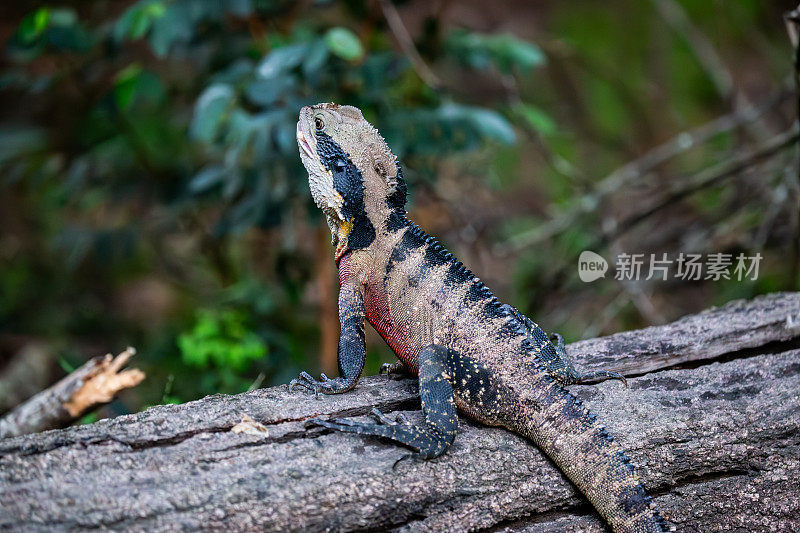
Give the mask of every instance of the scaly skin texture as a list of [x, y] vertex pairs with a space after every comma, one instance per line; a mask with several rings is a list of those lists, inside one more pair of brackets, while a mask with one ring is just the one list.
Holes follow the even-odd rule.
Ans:
[[554, 345], [541, 328], [510, 306], [502, 304], [483, 283], [432, 238], [405, 217], [406, 188], [399, 165], [383, 139], [355, 107], [321, 104], [302, 109], [298, 126], [298, 142], [314, 200], [326, 215], [335, 247], [341, 287], [339, 301], [341, 332], [338, 354], [340, 377], [316, 379], [304, 372], [289, 385], [334, 395], [355, 388], [364, 366], [364, 319], [378, 331], [410, 372], [419, 377], [421, 402], [426, 421], [424, 426], [413, 426], [402, 420], [394, 421], [374, 410], [375, 424], [342, 419], [311, 421], [335, 430], [388, 437], [417, 451], [414, 456], [429, 459], [443, 454], [457, 435], [457, 410], [485, 424], [504, 427], [524, 435], [542, 449], [587, 497], [616, 532], [666, 532], [666, 524], [650, 502], [625, 454], [601, 425], [562, 385], [593, 379], [624, 378], [612, 371], [581, 375], [568, 362], [559, 336]]

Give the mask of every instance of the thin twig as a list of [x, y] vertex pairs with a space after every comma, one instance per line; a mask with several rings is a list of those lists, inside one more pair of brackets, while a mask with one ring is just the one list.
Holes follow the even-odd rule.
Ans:
[[[796, 9], [784, 15], [786, 26], [793, 49], [793, 63], [795, 74], [795, 88], [796, 106], [798, 118], [800, 119], [800, 39], [798, 35], [800, 32], [800, 4]], [[790, 286], [796, 290], [800, 289], [800, 195], [796, 195], [792, 219], [793, 223], [793, 240], [791, 248], [790, 279]], [[798, 183], [800, 186], [800, 161], [797, 168], [798, 176]]]
[[378, 0], [389, 27], [403, 52], [409, 59], [415, 71], [425, 84], [434, 90], [439, 89], [442, 85], [441, 81], [425, 62], [420, 55], [415, 46], [413, 40], [394, 5], [388, 0]]
[[636, 225], [663, 209], [698, 191], [718, 183], [727, 178], [733, 176], [790, 146], [796, 142], [800, 136], [796, 127], [792, 128], [772, 138], [754, 151], [738, 156], [701, 171], [692, 180], [681, 180], [681, 185], [664, 195], [651, 205], [628, 217], [604, 236], [604, 241], [608, 242], [615, 239]]
[[[732, 75], [720, 56], [711, 42], [699, 28], [693, 24], [682, 5], [674, 0], [651, 0], [665, 22], [685, 41], [702, 68], [708, 75], [720, 96], [731, 103], [735, 111], [746, 111], [753, 108], [753, 104], [743, 92], [736, 93]], [[761, 141], [773, 134], [765, 129], [757, 122], [752, 122], [750, 126], [750, 133], [756, 141]]]
[[700, 64], [708, 75], [720, 96], [726, 99], [731, 98], [733, 91], [733, 81], [730, 73], [712, 45], [705, 36], [692, 24], [685, 11], [678, 3], [672, 0], [651, 0], [662, 17], [673, 30], [682, 36], [687, 43]]
[[783, 102], [792, 93], [782, 90], [760, 105], [750, 109], [743, 109], [724, 115], [690, 130], [682, 132], [636, 159], [618, 168], [599, 181], [594, 190], [580, 197], [569, 207], [546, 223], [509, 239], [501, 249], [519, 250], [542, 242], [571, 227], [580, 216], [594, 211], [605, 197], [640, 180], [653, 170], [671, 159], [720, 135], [757, 119]]

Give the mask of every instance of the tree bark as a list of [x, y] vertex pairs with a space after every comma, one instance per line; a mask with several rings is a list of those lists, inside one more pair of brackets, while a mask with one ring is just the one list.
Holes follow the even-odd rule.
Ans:
[[[391, 465], [408, 450], [378, 439], [306, 428], [303, 421], [315, 416], [362, 416], [375, 406], [385, 412], [404, 411], [413, 423], [421, 419], [415, 381], [372, 376], [347, 395], [320, 397], [276, 387], [233, 396], [216, 395], [182, 405], [155, 407], [140, 413], [88, 425], [0, 441], [0, 529], [35, 530], [105, 528], [120, 530], [366, 530], [399, 529], [410, 531], [603, 531], [605, 527], [589, 504], [533, 444], [506, 430], [481, 426], [462, 418], [455, 444], [443, 457], [427, 462], [402, 461], [394, 471]], [[800, 293], [783, 293], [732, 303], [666, 325], [571, 344], [567, 350], [583, 368], [620, 368], [633, 377], [627, 390], [618, 381], [571, 387], [626, 449], [654, 501], [679, 531], [739, 530], [744, 531], [800, 531]]]

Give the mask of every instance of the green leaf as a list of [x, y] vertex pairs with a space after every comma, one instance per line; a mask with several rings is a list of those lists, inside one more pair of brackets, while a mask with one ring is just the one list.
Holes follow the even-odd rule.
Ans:
[[227, 172], [226, 168], [220, 165], [209, 165], [198, 172], [191, 180], [188, 185], [189, 191], [194, 194], [199, 194], [204, 192], [221, 183]]
[[319, 39], [311, 44], [305, 58], [302, 66], [302, 70], [305, 77], [309, 78], [316, 75], [322, 68], [328, 59], [329, 55], [328, 47], [323, 40]]
[[162, 1], [148, 0], [149, 1], [139, 2], [130, 7], [117, 21], [114, 30], [114, 35], [117, 40], [120, 41], [127, 37], [132, 40], [138, 39], [144, 36], [152, 26], [155, 21], [163, 17], [168, 10]]
[[191, 40], [193, 33], [193, 26], [191, 17], [189, 15], [189, 5], [182, 3], [176, 3], [172, 2], [166, 7], [164, 13], [153, 21], [148, 38], [148, 41], [156, 56], [162, 58], [166, 56], [174, 43], [181, 42], [185, 43]]
[[296, 83], [294, 78], [289, 76], [285, 76], [272, 79], [256, 79], [247, 86], [245, 93], [248, 99], [256, 105], [265, 106], [270, 106], [283, 96], [288, 93], [294, 88]]
[[539, 108], [528, 104], [521, 104], [517, 106], [516, 110], [532, 129], [544, 136], [548, 136], [557, 132], [557, 128], [556, 124], [551, 117]]
[[541, 49], [534, 44], [518, 38], [509, 33], [488, 35], [462, 30], [456, 30], [448, 36], [446, 43], [448, 49], [463, 62], [475, 69], [486, 69], [492, 62], [501, 72], [508, 73], [515, 69], [522, 71], [529, 71], [545, 62], [545, 56]]
[[64, 8], [60, 9], [55, 9], [51, 10], [49, 19], [52, 26], [56, 26], [67, 27], [72, 26], [78, 23], [78, 18], [76, 12], [70, 8]]
[[488, 46], [495, 56], [495, 60], [500, 68], [507, 71], [515, 66], [524, 72], [545, 63], [545, 57], [542, 51], [538, 47], [533, 44], [517, 38], [510, 34], [503, 34], [498, 36], [488, 37], [487, 42]]
[[334, 27], [327, 32], [324, 38], [327, 46], [331, 53], [343, 59], [350, 61], [361, 59], [364, 54], [364, 49], [358, 37], [349, 29], [342, 27]]
[[284, 72], [297, 66], [302, 62], [308, 46], [304, 44], [296, 44], [277, 48], [269, 53], [258, 66], [256, 70], [259, 77], [266, 79], [274, 79]]
[[20, 41], [24, 44], [30, 44], [38, 38], [46, 29], [50, 20], [50, 10], [47, 8], [41, 8], [26, 16], [19, 25], [18, 34]]
[[144, 10], [138, 10], [134, 12], [126, 33], [131, 40], [135, 40], [141, 38], [147, 31], [150, 27], [152, 22], [151, 18], [148, 16]]
[[76, 368], [76, 367], [70, 364], [63, 356], [59, 356], [57, 360], [57, 362], [62, 369], [63, 370], [68, 373], [72, 373]]
[[142, 71], [141, 65], [134, 63], [117, 73], [115, 80], [115, 84], [114, 95], [118, 108], [123, 109], [127, 109], [131, 102], [134, 94], [138, 79]]
[[95, 422], [99, 419], [99, 414], [92, 412], [85, 415], [78, 420], [77, 425], [84, 425], [91, 424]]
[[193, 138], [209, 143], [213, 141], [219, 131], [223, 118], [229, 110], [234, 100], [235, 96], [233, 89], [227, 84], [213, 84], [206, 89], [197, 101], [190, 131]]
[[471, 113], [472, 119], [480, 131], [485, 137], [507, 144], [511, 144], [515, 142], [516, 136], [512, 126], [503, 116], [494, 111], [486, 109], [474, 109]]

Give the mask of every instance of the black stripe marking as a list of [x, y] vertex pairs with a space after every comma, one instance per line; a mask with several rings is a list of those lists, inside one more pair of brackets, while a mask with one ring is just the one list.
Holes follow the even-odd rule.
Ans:
[[353, 227], [348, 238], [348, 249], [360, 249], [368, 247], [375, 239], [376, 237], [375, 229], [366, 215], [363, 212], [356, 216]]
[[620, 498], [621, 504], [626, 513], [633, 515], [637, 514], [645, 510], [649, 505], [649, 500], [643, 488], [639, 483], [637, 485], [623, 489], [620, 494]]
[[402, 214], [394, 209], [390, 214], [385, 223], [385, 227], [388, 233], [392, 233], [397, 231], [409, 225], [410, 221]]
[[393, 249], [386, 267], [386, 274], [388, 275], [394, 267], [396, 263], [404, 261], [412, 251], [424, 245], [425, 241], [419, 231], [414, 231], [415, 226], [411, 225], [402, 236], [400, 240]]
[[376, 232], [374, 227], [366, 215], [364, 208], [364, 183], [362, 175], [347, 153], [329, 136], [319, 131], [316, 135], [317, 141], [317, 151], [324, 168], [332, 173], [334, 189], [343, 197], [342, 216], [353, 224], [348, 240], [347, 247], [352, 250], [366, 248], [375, 240]]
[[466, 293], [464, 298], [466, 303], [472, 303], [477, 302], [492, 296], [491, 293], [485, 286], [482, 282], [478, 281], [472, 283], [468, 289]]

